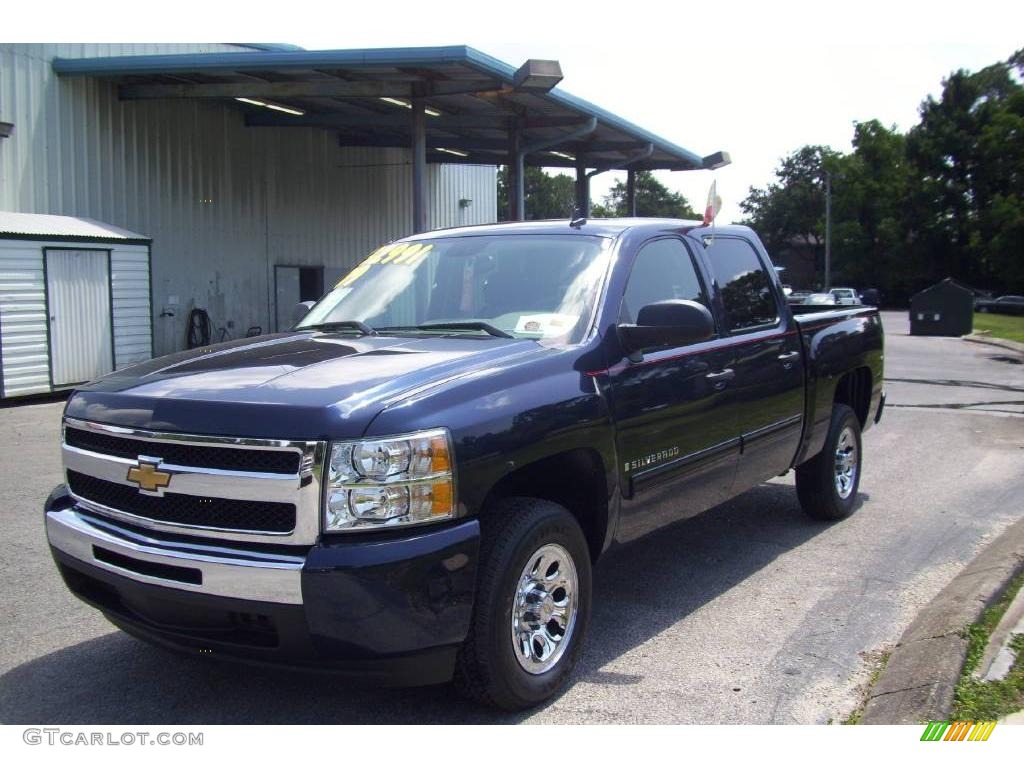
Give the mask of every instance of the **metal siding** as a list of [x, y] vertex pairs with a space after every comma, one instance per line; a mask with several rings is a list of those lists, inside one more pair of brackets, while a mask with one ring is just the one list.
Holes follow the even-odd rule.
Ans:
[[152, 356], [151, 341], [151, 317], [149, 275], [149, 255], [147, 246], [122, 246], [114, 245], [111, 252], [111, 274], [115, 368], [119, 369], [129, 365], [147, 360]]
[[41, 243], [0, 240], [0, 343], [2, 347], [3, 379], [3, 392], [5, 397], [50, 392], [43, 256]]
[[[152, 322], [155, 355], [183, 348], [188, 310], [198, 306], [209, 311], [218, 340], [221, 327], [237, 338], [250, 326], [272, 327], [274, 264], [322, 265], [329, 270], [347, 270], [378, 244], [410, 233], [412, 216], [410, 152], [403, 149], [339, 148], [333, 131], [314, 129], [244, 128], [241, 112], [220, 103], [185, 101], [119, 101], [114, 85], [91, 78], [58, 79], [49, 65], [54, 57], [83, 57], [238, 50], [233, 46], [4, 44], [0, 46], [0, 119], [15, 123], [13, 136], [0, 140], [0, 210], [86, 216], [152, 237]], [[430, 228], [496, 221], [495, 167], [491, 166], [428, 166]], [[474, 200], [467, 209], [458, 209], [459, 197]], [[175, 314], [161, 317], [165, 307]]]
[[45, 252], [48, 310], [50, 317], [50, 366], [53, 385], [58, 387], [90, 381], [113, 370], [109, 257], [107, 250], [49, 249]]
[[[432, 229], [490, 223], [495, 223], [497, 207], [496, 166], [430, 165], [431, 197], [432, 204], [428, 226]], [[470, 201], [468, 206], [460, 207], [459, 202], [464, 199]]]

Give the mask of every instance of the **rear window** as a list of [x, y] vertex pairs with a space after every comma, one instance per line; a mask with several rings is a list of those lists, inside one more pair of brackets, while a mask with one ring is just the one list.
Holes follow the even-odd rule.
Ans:
[[731, 332], [738, 332], [761, 326], [776, 324], [779, 320], [777, 306], [769, 277], [758, 255], [751, 245], [743, 239], [716, 237], [707, 249], [708, 260], [715, 275], [722, 295], [726, 314], [727, 329]]

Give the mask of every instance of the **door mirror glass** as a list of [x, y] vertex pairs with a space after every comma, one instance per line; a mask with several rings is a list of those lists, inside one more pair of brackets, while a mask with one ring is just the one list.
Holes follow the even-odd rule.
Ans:
[[705, 306], [695, 301], [677, 299], [656, 302], [644, 306], [638, 311], [636, 324], [619, 324], [618, 331], [621, 342], [628, 355], [663, 347], [676, 347], [707, 340], [715, 335], [715, 325], [712, 315]]

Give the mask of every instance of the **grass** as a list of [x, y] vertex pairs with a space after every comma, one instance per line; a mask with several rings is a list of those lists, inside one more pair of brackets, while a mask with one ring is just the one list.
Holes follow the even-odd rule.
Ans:
[[985, 611], [980, 621], [968, 627], [963, 631], [969, 642], [965, 664], [955, 691], [953, 709], [950, 715], [950, 720], [969, 720], [974, 721], [995, 720], [1002, 716], [1024, 709], [1024, 635], [1015, 635], [1009, 645], [1018, 653], [1013, 667], [1003, 680], [986, 682], [975, 678], [973, 674], [982, 660], [989, 638], [1015, 596], [1024, 584], [1024, 571], [1013, 579], [1000, 599]]
[[985, 313], [975, 313], [973, 328], [975, 333], [984, 331], [988, 332], [991, 336], [1024, 343], [1024, 316], [1015, 316]]
[[841, 725], [854, 725], [859, 723], [863, 715], [871, 692], [887, 665], [893, 649], [889, 648], [881, 651], [864, 652], [860, 655], [871, 665], [871, 673], [870, 677], [861, 690], [861, 702], [853, 712], [841, 721]]

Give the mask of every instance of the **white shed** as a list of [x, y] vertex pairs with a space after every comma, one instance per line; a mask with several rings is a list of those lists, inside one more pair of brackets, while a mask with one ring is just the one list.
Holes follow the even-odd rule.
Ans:
[[111, 371], [152, 357], [151, 272], [150, 238], [84, 217], [0, 212], [0, 399], [49, 392], [86, 382]]

